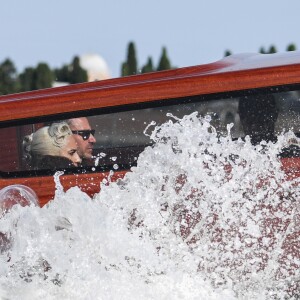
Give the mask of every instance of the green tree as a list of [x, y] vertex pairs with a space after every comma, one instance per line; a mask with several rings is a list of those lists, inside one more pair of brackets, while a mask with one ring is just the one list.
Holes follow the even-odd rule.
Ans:
[[286, 51], [296, 51], [296, 45], [292, 43], [288, 45], [286, 49]]
[[20, 91], [27, 91], [34, 90], [35, 88], [35, 69], [31, 67], [27, 67], [29, 68], [25, 68], [25, 70], [19, 75], [20, 87]]
[[54, 70], [55, 79], [56, 81], [65, 82], [69, 82], [70, 80], [70, 66], [68, 65], [64, 65], [60, 68], [58, 68]]
[[122, 64], [121, 71], [121, 75], [124, 76], [134, 75], [138, 73], [138, 65], [137, 61], [136, 54], [135, 46], [133, 42], [129, 42], [128, 47], [127, 54], [127, 58], [125, 62], [123, 63]]
[[121, 75], [122, 77], [127, 76], [129, 76], [129, 71], [128, 64], [129, 63], [126, 62], [122, 63], [121, 70]]
[[260, 48], [259, 53], [264, 54], [269, 54], [276, 53], [277, 51], [276, 47], [273, 45], [272, 44], [269, 48], [269, 50], [265, 50], [265, 48], [263, 47]]
[[232, 55], [232, 52], [231, 51], [227, 49], [224, 54], [224, 58], [225, 57]]
[[128, 71], [129, 75], [133, 75], [137, 74], [137, 68], [138, 70], [137, 63], [136, 52], [134, 43], [132, 42], [130, 42], [128, 48], [128, 58], [127, 56]]
[[78, 56], [75, 56], [70, 67], [69, 83], [73, 84], [78, 83], [87, 82], [88, 80], [88, 78], [87, 71], [80, 66], [80, 61]]
[[276, 47], [273, 45], [271, 45], [269, 49], [269, 52], [267, 53], [273, 54], [271, 53], [276, 53], [277, 51]]
[[167, 54], [167, 51], [165, 47], [163, 47], [162, 50], [161, 59], [160, 57], [159, 63], [157, 69], [157, 71], [159, 71], [171, 69], [171, 64]]
[[152, 60], [151, 56], [150, 58], [149, 56], [147, 62], [143, 67], [142, 66], [141, 73], [146, 73], [155, 71], [154, 70]]
[[264, 54], [266, 54], [267, 53], [264, 47], [261, 47], [259, 51], [259, 53]]
[[0, 95], [10, 94], [13, 93], [17, 92], [19, 88], [18, 83], [18, 81], [17, 72], [13, 62], [9, 59], [6, 59], [1, 63], [0, 68]]
[[52, 86], [54, 79], [54, 74], [53, 72], [46, 63], [39, 63], [36, 68], [35, 71], [34, 78], [35, 76], [34, 89], [39, 89], [48, 88], [52, 87]]
[[24, 70], [19, 76], [20, 86], [20, 90], [23, 91], [37, 90], [40, 89], [48, 88], [52, 87], [52, 86], [54, 79], [54, 73], [49, 67], [46, 63], [39, 63], [36, 68], [29, 67]]

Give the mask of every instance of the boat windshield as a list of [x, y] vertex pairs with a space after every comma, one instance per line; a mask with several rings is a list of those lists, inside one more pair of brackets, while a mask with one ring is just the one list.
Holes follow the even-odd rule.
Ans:
[[[24, 140], [34, 136], [40, 130], [52, 124], [70, 120], [65, 117], [58, 116], [56, 120], [45, 118], [38, 122], [27, 121], [18, 123], [14, 126], [1, 126], [0, 133], [1, 140], [0, 153], [1, 176], [25, 176], [39, 174], [47, 170], [51, 173], [56, 170], [62, 169], [94, 171], [115, 169], [117, 165], [118, 170], [127, 169], [136, 164], [138, 156], [147, 146], [151, 146], [153, 142], [150, 137], [151, 131], [157, 126], [169, 121], [176, 122], [176, 120], [196, 112], [200, 118], [209, 118], [211, 123], [220, 137], [228, 134], [228, 125], [232, 124], [230, 134], [233, 139], [243, 138], [248, 134], [253, 144], [257, 144], [263, 141], [275, 142], [278, 134], [289, 131], [294, 132], [297, 138], [300, 133], [300, 124], [299, 120], [300, 106], [300, 92], [297, 87], [284, 86], [264, 89], [222, 93], [209, 95], [203, 95], [155, 101], [144, 104], [119, 108], [109, 111], [101, 109], [86, 112], [81, 115], [76, 114], [73, 119], [78, 118], [84, 118], [88, 123], [88, 127], [81, 126], [77, 128], [68, 124], [77, 139], [81, 138], [83, 142], [90, 143], [90, 155], [85, 155], [81, 150], [77, 149], [81, 162], [67, 164], [60, 159], [51, 167], [46, 164], [33, 163], [33, 158], [37, 153], [28, 148], [28, 140], [24, 145]], [[41, 137], [41, 146], [46, 143]], [[87, 161], [86, 165], [82, 165], [82, 161]]]

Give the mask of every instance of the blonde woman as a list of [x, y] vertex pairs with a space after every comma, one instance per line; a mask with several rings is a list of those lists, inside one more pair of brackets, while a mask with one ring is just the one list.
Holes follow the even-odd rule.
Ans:
[[23, 146], [25, 157], [31, 166], [35, 169], [56, 169], [77, 166], [82, 162], [77, 151], [77, 145], [71, 130], [65, 121], [60, 123], [54, 123], [39, 129], [31, 135], [24, 137]]

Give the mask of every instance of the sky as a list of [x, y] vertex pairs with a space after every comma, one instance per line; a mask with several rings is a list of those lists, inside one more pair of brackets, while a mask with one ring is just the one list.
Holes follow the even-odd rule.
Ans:
[[74, 56], [91, 53], [99, 54], [107, 63], [112, 77], [120, 76], [121, 63], [126, 59], [127, 46], [131, 40], [135, 43], [139, 67], [146, 63], [150, 55], [157, 66], [162, 51], [162, 47], [166, 47], [172, 66], [183, 67], [209, 63], [222, 59], [227, 49], [234, 53], [257, 53], [262, 46], [268, 49], [271, 45], [275, 45], [278, 52], [284, 52], [288, 44], [294, 43], [300, 51], [300, 0], [253, 0], [249, 1], [233, 0], [150, 0], [51, 0], [0, 0], [0, 63], [8, 57], [12, 60], [20, 73], [26, 67], [36, 66], [40, 62], [47, 62], [51, 68], [61, 67], [63, 64], [70, 63]]

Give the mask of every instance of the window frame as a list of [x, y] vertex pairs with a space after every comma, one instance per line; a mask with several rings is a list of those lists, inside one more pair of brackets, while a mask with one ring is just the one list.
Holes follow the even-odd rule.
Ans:
[[[277, 93], [300, 90], [300, 84], [290, 84], [288, 85], [273, 86], [267, 87], [241, 90], [235, 91], [216, 93], [187, 96], [176, 98], [163, 99], [159, 100], [125, 105], [118, 105], [111, 107], [101, 107], [87, 110], [64, 113], [46, 116], [34, 117], [26, 119], [3, 121], [5, 122], [0, 122], [0, 129], [14, 126], [33, 125], [39, 123], [48, 123], [54, 121], [64, 120], [69, 118], [97, 116], [105, 114], [109, 114], [113, 115], [114, 113], [136, 111], [143, 109], [162, 107], [177, 106], [193, 103], [207, 102], [224, 99], [237, 98], [246, 95]], [[113, 161], [110, 165], [100, 166], [78, 167], [74, 167], [67, 169], [59, 168], [56, 170], [39, 170], [17, 171], [6, 171], [0, 170], [0, 178], [4, 179], [13, 178], [22, 178], [48, 176], [53, 176], [58, 171], [64, 171], [64, 174], [68, 175], [75, 174], [94, 174], [98, 172], [103, 172], [116, 171], [113, 167], [115, 163]], [[118, 171], [127, 171], [136, 164], [131, 164], [118, 164]], [[150, 145], [145, 145], [146, 147]]]

